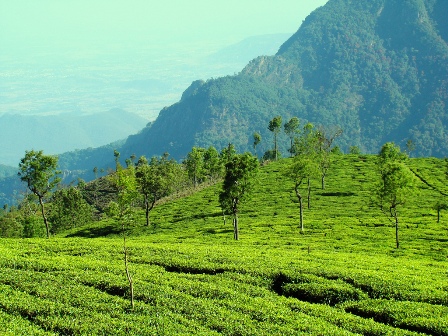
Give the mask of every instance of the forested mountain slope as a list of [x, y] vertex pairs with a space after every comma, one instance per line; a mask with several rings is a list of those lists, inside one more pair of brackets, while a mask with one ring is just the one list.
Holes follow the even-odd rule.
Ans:
[[[162, 110], [157, 120], [137, 135], [130, 137], [122, 149], [126, 156], [136, 152], [149, 155], [167, 152], [181, 159], [193, 145], [223, 147], [229, 142], [234, 143], [239, 151], [251, 149], [253, 131], [260, 132], [263, 138], [261, 150], [270, 149], [272, 136], [267, 129], [268, 121], [280, 114], [285, 121], [292, 116], [326, 126], [338, 125], [345, 131], [338, 144], [346, 151], [349, 146], [356, 145], [366, 152], [376, 152], [385, 141], [392, 141], [404, 145], [410, 138], [416, 146], [416, 154], [424, 156], [446, 156], [448, 152], [447, 129], [448, 75], [448, 24], [444, 18], [448, 15], [448, 4], [442, 0], [362, 0], [354, 2], [347, 0], [332, 0], [311, 14], [293, 36], [283, 44], [278, 53], [272, 57], [260, 57], [252, 61], [238, 75], [192, 83], [178, 103]], [[284, 135], [283, 152], [288, 141]]]

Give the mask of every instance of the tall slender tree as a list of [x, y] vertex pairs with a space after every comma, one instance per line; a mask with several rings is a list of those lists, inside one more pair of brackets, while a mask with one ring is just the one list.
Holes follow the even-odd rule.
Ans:
[[54, 156], [44, 155], [42, 150], [38, 151], [31, 150], [25, 152], [25, 156], [20, 160], [18, 175], [23, 182], [26, 182], [28, 188], [33, 194], [37, 196], [41, 208], [41, 212], [46, 230], [47, 238], [50, 238], [50, 230], [48, 221], [45, 210], [44, 202], [46, 197], [50, 195], [52, 191], [61, 180], [59, 176], [60, 172], [57, 170], [58, 158]]
[[273, 132], [274, 136], [274, 144], [275, 160], [278, 160], [278, 134], [280, 133], [282, 122], [282, 117], [280, 116], [276, 116], [269, 122], [268, 129], [269, 131]]
[[395, 232], [396, 248], [399, 248], [399, 209], [408, 201], [409, 197], [414, 191], [414, 187], [415, 177], [405, 163], [407, 156], [401, 152], [399, 147], [392, 142], [384, 144], [378, 156], [379, 180], [375, 192], [381, 210], [394, 218], [395, 226]]
[[310, 191], [309, 182], [312, 177], [316, 176], [318, 170], [318, 166], [316, 161], [312, 153], [308, 153], [304, 152], [304, 153], [297, 155], [293, 158], [293, 163], [286, 169], [285, 174], [293, 181], [294, 185], [294, 190], [299, 202], [300, 220], [300, 230], [302, 234], [304, 231], [303, 208], [303, 197], [300, 189], [303, 183], [306, 181], [308, 185], [307, 189], [308, 191], [308, 200]]
[[[299, 157], [302, 159], [306, 158], [306, 161], [313, 161], [317, 166], [318, 160], [318, 139], [316, 129], [312, 123], [308, 123], [304, 125], [304, 126], [300, 134], [300, 136], [295, 138], [294, 143], [294, 153], [296, 158]], [[311, 207], [311, 179], [317, 176], [314, 172], [306, 178], [307, 186], [307, 206], [309, 210]]]
[[337, 127], [329, 128], [325, 128], [322, 126], [320, 126], [317, 131], [317, 143], [319, 167], [321, 178], [321, 187], [324, 191], [325, 187], [325, 179], [332, 163], [333, 156], [332, 149], [333, 143], [335, 139], [342, 135], [343, 132], [341, 128]]
[[188, 176], [193, 183], [193, 186], [196, 188], [203, 178], [205, 173], [204, 166], [204, 155], [206, 151], [204, 148], [198, 147], [193, 147], [191, 151], [187, 155], [187, 156], [183, 162], [185, 166]]
[[115, 174], [111, 176], [112, 183], [115, 185], [117, 192], [117, 198], [115, 202], [111, 202], [109, 206], [109, 214], [113, 215], [121, 224], [123, 239], [123, 249], [125, 272], [129, 284], [131, 308], [134, 309], [134, 294], [133, 279], [129, 267], [128, 253], [126, 237], [127, 236], [126, 232], [128, 227], [134, 219], [134, 211], [133, 204], [138, 196], [137, 183], [135, 176], [135, 169], [133, 165], [125, 169], [117, 162]]
[[284, 124], [284, 130], [286, 134], [290, 139], [290, 148], [289, 150], [291, 158], [294, 154], [294, 140], [297, 135], [298, 135], [300, 122], [298, 118], [296, 117], [292, 117], [288, 122]]
[[257, 132], [254, 132], [253, 137], [254, 141], [253, 142], [254, 154], [257, 158], [258, 156], [257, 151], [257, 147], [259, 143], [260, 143], [262, 139], [261, 135]]

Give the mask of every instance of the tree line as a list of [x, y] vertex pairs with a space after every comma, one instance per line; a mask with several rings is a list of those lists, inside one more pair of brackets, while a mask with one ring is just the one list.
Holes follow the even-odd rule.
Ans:
[[[121, 222], [139, 207], [144, 209], [146, 226], [151, 226], [150, 214], [156, 203], [165, 197], [190, 190], [194, 191], [200, 185], [222, 182], [219, 200], [224, 216], [232, 216], [235, 240], [239, 238], [238, 215], [241, 203], [246, 201], [255, 183], [259, 165], [257, 146], [262, 140], [259, 133], [254, 133], [253, 140], [254, 155], [250, 153], [238, 154], [231, 143], [219, 152], [212, 145], [208, 148], [193, 147], [180, 164], [167, 154], [149, 159], [143, 156], [138, 159], [133, 155], [125, 160], [124, 168], [120, 163], [120, 152], [114, 151], [116, 166], [108, 175], [87, 183], [79, 180], [77, 185], [62, 186], [60, 172], [57, 168], [58, 157], [45, 155], [42, 151], [27, 151], [19, 166], [19, 177], [27, 186], [29, 192], [16, 208], [5, 206], [0, 217], [1, 236], [29, 237], [45, 235], [47, 237], [60, 231], [84, 225], [105, 214], [112, 216]], [[304, 233], [304, 204], [311, 208], [311, 180], [318, 179], [325, 190], [326, 175], [341, 152], [333, 141], [343, 133], [339, 127], [315, 126], [308, 122], [302, 126], [297, 116], [282, 124], [281, 116], [275, 116], [266, 127], [273, 135], [273, 148], [264, 153], [260, 162], [280, 159], [281, 155], [277, 146], [277, 138], [282, 128], [290, 140], [289, 156], [291, 161], [283, 172], [290, 180], [299, 205], [299, 222], [300, 232]], [[408, 195], [412, 192], [415, 178], [406, 163], [408, 155], [393, 143], [386, 143], [378, 154], [378, 183], [375, 188], [375, 204], [394, 219], [396, 230], [396, 247], [399, 248], [398, 224], [398, 209], [405, 204]], [[436, 206], [438, 213], [448, 208], [443, 198]], [[103, 199], [106, 192], [111, 197], [104, 206], [99, 206], [99, 199]], [[356, 148], [352, 148], [351, 153], [358, 153]], [[96, 178], [99, 169], [94, 168]]]

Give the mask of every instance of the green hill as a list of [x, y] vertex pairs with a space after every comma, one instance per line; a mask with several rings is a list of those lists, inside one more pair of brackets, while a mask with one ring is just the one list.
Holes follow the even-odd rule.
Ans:
[[374, 156], [343, 155], [335, 162], [327, 178], [327, 189], [321, 190], [317, 181], [312, 183], [311, 209], [305, 209], [305, 233], [300, 235], [298, 225], [298, 210], [292, 183], [281, 174], [291, 161], [287, 159], [262, 167], [252, 199], [242, 207], [240, 215], [240, 241], [234, 241], [230, 221], [224, 222], [218, 203], [219, 184], [205, 188], [189, 196], [166, 201], [156, 207], [151, 216], [155, 227], [145, 227], [143, 213], [128, 232], [129, 263], [134, 282], [136, 305], [133, 311], [129, 310], [128, 289], [123, 260], [123, 242], [119, 224], [107, 219], [97, 224], [72, 230], [52, 239], [3, 239], [0, 248], [0, 333], [19, 335], [91, 334], [142, 335], [196, 334], [205, 335], [448, 335], [448, 302], [446, 270], [448, 253], [447, 236], [447, 215], [443, 212], [440, 224], [432, 204], [446, 193], [445, 161], [438, 159], [411, 159], [409, 165], [418, 176], [416, 193], [400, 213], [401, 249], [395, 249], [393, 224], [388, 217], [370, 203], [376, 172]]

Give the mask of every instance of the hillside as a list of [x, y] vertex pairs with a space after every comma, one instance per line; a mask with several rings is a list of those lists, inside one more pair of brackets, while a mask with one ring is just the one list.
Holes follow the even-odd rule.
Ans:
[[[356, 144], [365, 153], [376, 153], [384, 142], [393, 141], [403, 146], [409, 138], [415, 143], [417, 156], [448, 156], [447, 125], [448, 64], [447, 25], [441, 13], [448, 14], [444, 0], [433, 1], [415, 0], [403, 2], [392, 0], [362, 0], [354, 4], [348, 0], [330, 0], [326, 5], [313, 12], [290, 39], [285, 42], [275, 56], [254, 58], [238, 75], [193, 83], [179, 102], [162, 110], [157, 119], [140, 133], [129, 138], [121, 150], [129, 155], [133, 152], [144, 153], [149, 156], [167, 151], [179, 159], [194, 145], [205, 147], [212, 145], [220, 149], [231, 141], [241, 151], [251, 149], [253, 132], [260, 132], [263, 138], [260, 149], [270, 149], [272, 136], [265, 127], [275, 115], [281, 115], [285, 121], [292, 116], [326, 126], [338, 125], [345, 131], [338, 143], [344, 151]], [[284, 136], [282, 151], [285, 152], [287, 140]]]
[[224, 224], [217, 198], [218, 185], [207, 188], [192, 195], [158, 205], [151, 216], [155, 227], [146, 228], [143, 213], [128, 232], [130, 270], [133, 276], [136, 301], [135, 310], [129, 310], [128, 287], [124, 270], [122, 248], [123, 240], [119, 232], [119, 224], [109, 219], [88, 227], [78, 228], [51, 239], [2, 239], [0, 258], [0, 332], [15, 335], [99, 334], [134, 335], [186, 334], [205, 335], [448, 335], [448, 305], [446, 267], [448, 254], [447, 235], [447, 215], [443, 213], [441, 223], [437, 223], [433, 203], [446, 189], [445, 162], [437, 159], [411, 159], [409, 165], [427, 183], [417, 182], [418, 192], [400, 213], [402, 248], [394, 249], [394, 226], [380, 210], [369, 204], [375, 177], [375, 156], [344, 155], [336, 161], [328, 176], [327, 190], [322, 190], [313, 182], [310, 210], [305, 210], [305, 234], [299, 234], [297, 205], [292, 184], [281, 173], [291, 163], [288, 159], [262, 167], [253, 196], [240, 213], [241, 241], [233, 241], [231, 223]]
[[17, 173], [17, 169], [13, 167], [8, 166], [0, 164], [0, 179], [11, 176], [15, 175]]

